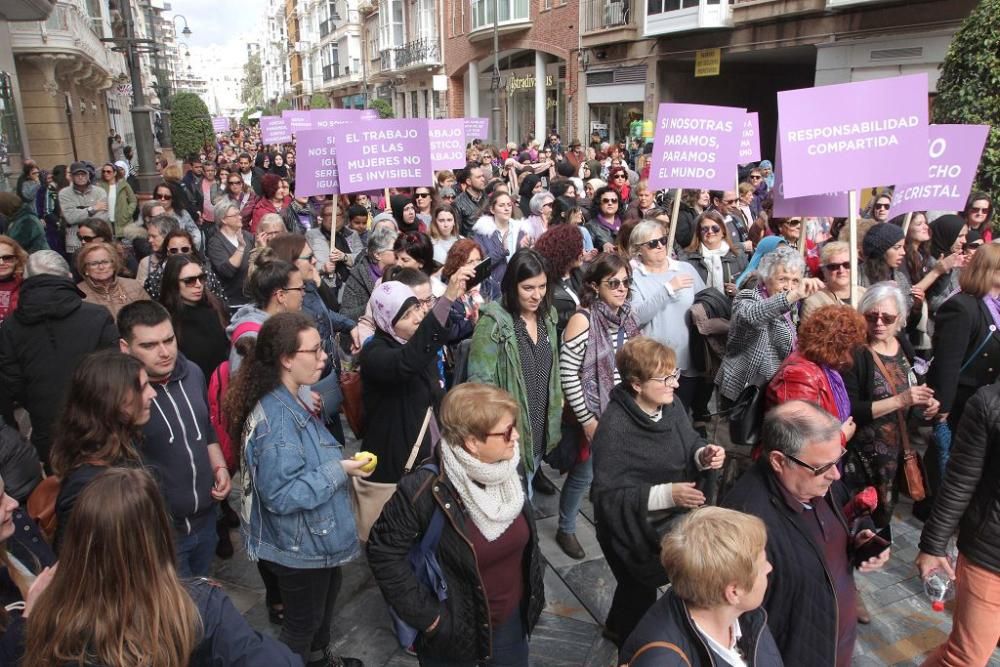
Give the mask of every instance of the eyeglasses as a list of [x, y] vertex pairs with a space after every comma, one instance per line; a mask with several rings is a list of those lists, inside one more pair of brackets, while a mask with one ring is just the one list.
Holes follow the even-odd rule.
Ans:
[[818, 467], [812, 465], [804, 462], [797, 458], [791, 455], [783, 454], [786, 458], [790, 460], [794, 463], [811, 471], [813, 476], [817, 477], [822, 475], [838, 464], [846, 454], [848, 450], [844, 449], [835, 461], [826, 464]]
[[194, 285], [195, 283], [204, 284], [206, 280], [206, 277], [204, 273], [198, 275], [182, 278], [180, 278], [179, 281], [186, 286], [190, 287]]
[[790, 227], [798, 227], [800, 226], [802, 221], [800, 220], [787, 220], [782, 223], [783, 224]]
[[428, 198], [431, 196], [430, 193], [424, 193], [420, 192], [422, 193], [416, 193], [415, 192], [414, 197], [419, 198]]
[[298, 255], [297, 260], [308, 261], [312, 262], [311, 261], [315, 258], [314, 254], [309, 254], [307, 255], [299, 256]]
[[831, 272], [838, 270], [849, 270], [850, 266], [850, 262], [848, 260], [847, 262], [835, 263], [829, 263], [824, 265], [824, 268]]
[[601, 201], [602, 204], [618, 204], [618, 198], [602, 198]]
[[161, 193], [155, 195], [154, 198], [161, 201], [171, 201], [172, 199], [172, 194], [165, 194]]
[[13, 263], [16, 259], [16, 255], [0, 255], [0, 264], [7, 263]]
[[451, 199], [455, 199], [455, 195], [444, 195], [443, 194], [442, 199], [448, 200]]
[[680, 369], [676, 369], [672, 372], [662, 377], [653, 377], [649, 378], [649, 381], [663, 384], [666, 388], [670, 383], [679, 382], [680, 373]]
[[86, 235], [78, 234], [78, 239], [82, 242], [80, 243], [86, 244], [95, 240], [98, 237], [94, 235]]
[[638, 245], [647, 247], [652, 250], [659, 248], [660, 244], [666, 247], [669, 239], [668, 236], [662, 236], [664, 237], [655, 238], [645, 242], [638, 244]]
[[229, 180], [228, 183], [230, 185], [242, 185], [244, 181], [240, 180]]
[[750, 175], [750, 179], [753, 180], [761, 180], [763, 176], [759, 175]]
[[989, 212], [990, 208], [988, 207], [970, 207], [970, 213], [974, 213], [985, 214]]
[[890, 204], [884, 203], [876, 203], [873, 208], [875, 210], [889, 210], [890, 208]]
[[297, 349], [295, 354], [312, 354], [315, 358], [320, 359], [324, 352], [321, 344], [315, 348], [307, 349]]
[[512, 422], [504, 431], [500, 432], [493, 432], [484, 434], [487, 437], [498, 436], [502, 436], [506, 442], [510, 442], [513, 437], [513, 432], [516, 425]]
[[893, 314], [874, 312], [870, 312], [864, 313], [864, 318], [871, 324], [877, 324], [881, 320], [885, 325], [890, 325], [896, 322], [899, 315]]
[[101, 260], [97, 260], [84, 263], [86, 266], [91, 268], [96, 267], [106, 267], [111, 265], [113, 261], [106, 259]]
[[627, 175], [623, 173], [619, 173], [614, 176], [615, 179], [627, 179]]
[[601, 282], [605, 284], [612, 290], [616, 290], [622, 287], [628, 289], [631, 283], [631, 279], [627, 278], [623, 279], [612, 278], [605, 280]]
[[707, 225], [699, 228], [699, 233], [703, 235], [712, 234], [716, 234], [721, 232], [721, 228], [717, 225]]
[[300, 291], [304, 292], [305, 289], [304, 284], [303, 286], [293, 287], [283, 287], [282, 290], [285, 291]]
[[174, 247], [168, 248], [168, 253], [176, 255], [177, 254], [187, 254], [191, 253], [192, 248], [189, 246], [184, 246], [180, 247]]

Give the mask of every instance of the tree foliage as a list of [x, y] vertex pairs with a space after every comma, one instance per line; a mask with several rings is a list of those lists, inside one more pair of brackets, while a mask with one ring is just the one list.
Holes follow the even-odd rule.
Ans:
[[173, 147], [176, 155], [181, 156], [196, 155], [201, 151], [205, 143], [214, 137], [214, 133], [210, 115], [207, 107], [202, 99], [194, 93], [177, 93], [171, 100], [171, 113], [170, 118]]
[[394, 118], [394, 112], [392, 106], [388, 101], [381, 99], [375, 99], [370, 102], [369, 106], [377, 111], [381, 119], [389, 119]]
[[261, 105], [263, 101], [263, 88], [261, 62], [260, 52], [255, 52], [250, 55], [246, 63], [244, 63], [243, 76], [241, 83], [241, 100], [243, 104], [250, 108], [255, 108]]
[[281, 99], [275, 106], [275, 110], [276, 114], [280, 114], [282, 111], [289, 110], [292, 108], [290, 101], [286, 99]]
[[934, 123], [975, 124], [989, 124], [991, 129], [977, 175], [975, 187], [988, 193], [995, 199], [1000, 193], [1000, 0], [982, 0], [965, 20], [952, 40], [938, 80], [938, 94], [934, 101], [933, 118]]
[[311, 98], [310, 103], [310, 109], [326, 109], [330, 108], [330, 103], [327, 97], [321, 93], [314, 93]]

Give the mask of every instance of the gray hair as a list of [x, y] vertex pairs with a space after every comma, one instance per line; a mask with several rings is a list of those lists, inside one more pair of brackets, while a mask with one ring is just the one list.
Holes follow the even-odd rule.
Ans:
[[261, 217], [258, 223], [257, 232], [266, 231], [262, 228], [275, 224], [281, 226], [279, 231], [283, 232], [287, 230], [285, 223], [281, 216], [276, 213], [267, 213]]
[[652, 238], [657, 238], [664, 235], [664, 230], [663, 225], [654, 220], [644, 220], [635, 225], [629, 237], [629, 253], [634, 256], [638, 254], [640, 246]]
[[213, 209], [214, 220], [216, 224], [221, 224], [223, 219], [229, 211], [231, 209], [236, 209], [239, 213], [239, 206], [227, 197], [222, 197], [214, 204]]
[[167, 214], [161, 214], [146, 220], [145, 225], [147, 229], [153, 227], [157, 229], [161, 236], [165, 236], [171, 232], [180, 228], [179, 221], [174, 216]]
[[31, 277], [39, 275], [51, 275], [63, 277], [73, 277], [67, 262], [58, 252], [51, 250], [41, 250], [33, 253], [28, 257], [26, 268], [26, 276]]
[[393, 229], [383, 227], [374, 230], [369, 234], [367, 250], [370, 256], [374, 257], [375, 254], [389, 250], [393, 248], [398, 232]]
[[841, 422], [813, 402], [801, 400], [792, 400], [777, 406], [766, 413], [761, 429], [761, 440], [767, 452], [777, 451], [789, 456], [798, 456], [804, 447], [810, 444], [825, 442], [840, 436]]
[[756, 272], [765, 280], [769, 279], [780, 269], [804, 275], [806, 265], [804, 259], [797, 249], [787, 245], [780, 245], [762, 257]]
[[865, 314], [875, 309], [877, 305], [887, 300], [892, 300], [896, 307], [897, 311], [896, 315], [903, 316], [907, 311], [904, 296], [899, 288], [893, 282], [887, 281], [876, 283], [869, 287], [861, 298], [858, 305], [858, 313]]

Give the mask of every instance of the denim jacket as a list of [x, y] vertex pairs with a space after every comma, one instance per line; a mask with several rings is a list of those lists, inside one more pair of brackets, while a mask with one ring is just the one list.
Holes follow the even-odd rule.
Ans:
[[243, 464], [243, 502], [241, 510], [241, 529], [250, 560], [265, 560], [289, 567], [309, 569], [334, 567], [359, 557], [360, 549], [352, 510], [350, 482], [341, 465], [342, 447], [316, 417], [306, 410], [284, 386], [280, 386], [261, 398], [245, 425]]

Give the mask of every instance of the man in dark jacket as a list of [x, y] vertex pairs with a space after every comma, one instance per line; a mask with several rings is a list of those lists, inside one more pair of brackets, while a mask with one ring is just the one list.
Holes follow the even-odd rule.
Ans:
[[118, 333], [109, 311], [103, 306], [82, 302], [83, 295], [72, 282], [69, 267], [63, 258], [52, 250], [44, 250], [30, 255], [27, 268], [28, 277], [21, 286], [18, 309], [0, 327], [0, 414], [7, 423], [13, 424], [14, 405], [18, 404], [28, 412], [32, 423], [32, 441], [42, 462], [47, 466], [51, 439], [51, 428], [59, 413], [70, 378], [80, 360], [87, 354], [116, 344]]
[[485, 211], [487, 204], [487, 198], [484, 192], [486, 185], [486, 177], [481, 167], [474, 163], [469, 163], [462, 173], [464, 190], [456, 198], [453, 205], [460, 215], [460, 232], [462, 236], [469, 238], [472, 234], [472, 228]]
[[231, 485], [225, 460], [209, 417], [205, 378], [198, 366], [180, 354], [169, 313], [158, 303], [146, 300], [127, 305], [119, 312], [120, 350], [143, 362], [156, 396], [153, 400], [150, 420], [143, 427], [143, 437], [138, 449], [144, 463], [156, 477], [173, 521], [178, 557], [178, 572], [181, 577], [208, 576], [216, 548], [216, 503], [227, 498]]
[[[766, 453], [735, 485], [722, 504], [761, 518], [768, 529], [767, 554], [775, 572], [764, 600], [769, 626], [786, 664], [822, 667], [848, 667], [852, 660], [857, 624], [856, 591], [853, 575], [855, 547], [874, 536], [869, 528], [853, 534], [841, 510], [849, 499], [836, 465], [844, 455], [839, 421], [816, 405], [805, 401], [790, 401], [772, 409], [765, 417], [760, 436]], [[890, 558], [887, 548], [882, 554], [859, 565], [862, 573], [880, 568]]]
[[[1000, 384], [992, 384], [978, 390], [967, 403], [953, 442], [946, 475], [937, 495], [933, 510], [923, 529], [919, 544], [920, 553], [915, 561], [923, 578], [936, 569], [956, 579], [956, 603], [952, 631], [947, 641], [932, 654], [923, 665], [947, 665], [954, 664], [985, 665], [990, 660], [1000, 635], [1000, 518], [995, 510], [1000, 502], [1000, 406]], [[957, 529], [959, 557], [956, 570], [946, 556], [947, 542]]]

